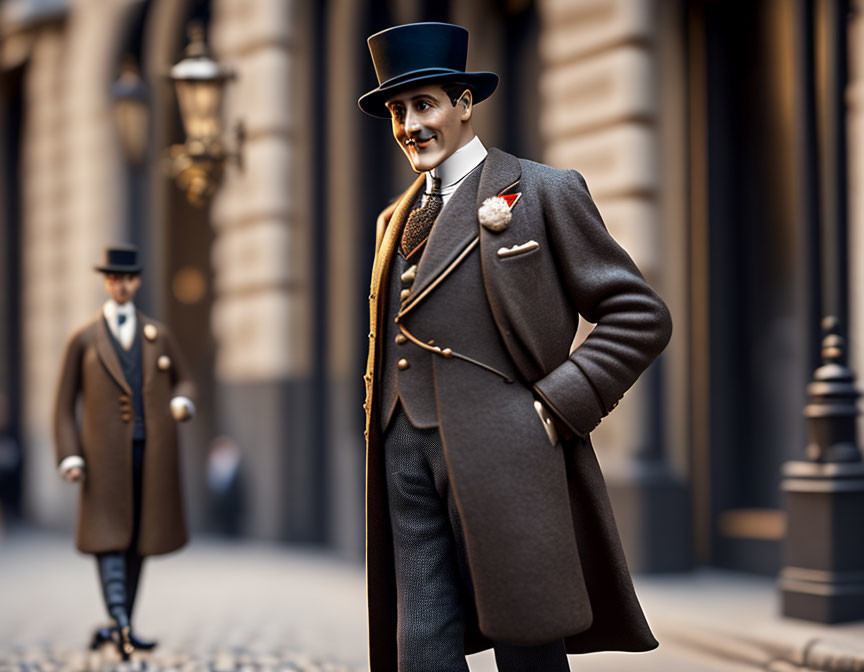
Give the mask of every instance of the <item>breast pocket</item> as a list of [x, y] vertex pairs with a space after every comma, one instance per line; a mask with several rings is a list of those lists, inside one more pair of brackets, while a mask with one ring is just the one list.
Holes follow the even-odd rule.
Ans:
[[518, 243], [511, 246], [502, 246], [497, 249], [496, 253], [498, 258], [502, 260], [506, 260], [521, 257], [535, 253], [540, 249], [539, 243], [534, 240], [530, 240], [523, 243]]

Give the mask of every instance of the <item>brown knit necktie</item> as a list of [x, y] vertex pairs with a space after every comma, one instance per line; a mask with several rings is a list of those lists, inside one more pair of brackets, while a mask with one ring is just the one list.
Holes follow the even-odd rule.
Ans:
[[439, 178], [433, 178], [433, 187], [431, 193], [427, 194], [426, 202], [422, 207], [412, 210], [404, 228], [401, 240], [401, 247], [403, 254], [407, 257], [426, 240], [437, 217], [443, 206], [443, 200], [440, 190], [441, 182]]

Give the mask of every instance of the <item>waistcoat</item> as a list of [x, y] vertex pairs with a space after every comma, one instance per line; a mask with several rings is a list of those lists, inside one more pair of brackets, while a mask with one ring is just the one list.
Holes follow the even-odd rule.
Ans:
[[143, 409], [142, 388], [143, 384], [141, 336], [141, 330], [140, 325], [136, 325], [136, 331], [132, 344], [128, 350], [124, 349], [114, 336], [109, 327], [108, 332], [117, 355], [126, 381], [130, 388], [132, 397], [132, 409], [134, 414], [133, 439], [137, 441], [145, 440], [146, 434]]
[[[401, 277], [409, 267], [418, 261], [407, 261], [401, 251], [397, 250], [393, 254], [387, 286], [386, 323], [383, 345], [381, 383], [381, 430], [386, 429], [398, 401], [400, 401], [411, 424], [421, 430], [438, 427], [438, 420], [432, 366], [431, 353], [404, 339], [394, 319], [400, 307], [400, 295], [403, 288], [408, 287], [411, 283], [403, 283]], [[399, 369], [399, 361], [405, 359], [408, 368]]]

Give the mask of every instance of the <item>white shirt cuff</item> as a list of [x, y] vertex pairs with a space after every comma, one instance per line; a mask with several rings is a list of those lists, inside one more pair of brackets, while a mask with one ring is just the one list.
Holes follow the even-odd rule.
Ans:
[[175, 396], [170, 403], [172, 409], [176, 407], [185, 407], [188, 418], [192, 418], [194, 416], [196, 409], [195, 404], [188, 398], [184, 396]]
[[78, 468], [85, 469], [85, 460], [80, 456], [74, 454], [63, 459], [58, 466], [58, 469], [62, 475], [74, 468]]

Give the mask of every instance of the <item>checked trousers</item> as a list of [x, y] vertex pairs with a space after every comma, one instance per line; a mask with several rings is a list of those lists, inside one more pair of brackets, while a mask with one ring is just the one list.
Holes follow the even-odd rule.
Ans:
[[[384, 445], [389, 507], [393, 533], [398, 615], [397, 635], [399, 672], [468, 672], [464, 651], [464, 635], [468, 600], [473, 601], [469, 571], [458, 513], [449, 483], [441, 438], [437, 429], [418, 429], [413, 427], [399, 404], [385, 433]], [[500, 672], [565, 672], [569, 671], [563, 640], [543, 645], [523, 647], [501, 644], [494, 645], [496, 663]]]

